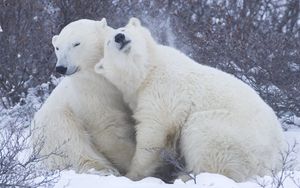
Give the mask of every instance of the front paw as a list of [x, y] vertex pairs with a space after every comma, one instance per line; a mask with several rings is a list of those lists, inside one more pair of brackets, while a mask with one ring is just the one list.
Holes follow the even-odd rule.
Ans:
[[184, 175], [179, 175], [177, 179], [179, 179], [183, 181], [184, 182], [186, 182], [192, 179], [192, 176], [191, 175], [183, 174]]
[[93, 174], [103, 176], [110, 176], [108, 175], [120, 176], [120, 175], [119, 171], [113, 168], [109, 168], [100, 170], [91, 169], [86, 173], [91, 174]]
[[144, 178], [144, 177], [135, 172], [128, 172], [125, 176], [130, 179], [134, 181], [138, 181]]

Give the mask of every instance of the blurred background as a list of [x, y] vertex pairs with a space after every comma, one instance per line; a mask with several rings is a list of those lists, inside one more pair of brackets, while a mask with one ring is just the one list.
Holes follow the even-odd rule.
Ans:
[[32, 88], [36, 88], [34, 94], [42, 100], [56, 86], [55, 77], [59, 76], [54, 73], [56, 59], [51, 43], [52, 36], [59, 33], [64, 26], [73, 21], [84, 18], [99, 20], [105, 16], [109, 25], [115, 28], [124, 26], [131, 16], [138, 17], [146, 27], [150, 29], [154, 37], [163, 44], [172, 46], [182, 51], [199, 63], [211, 66], [233, 74], [254, 88], [267, 103], [274, 109], [281, 120], [285, 129], [296, 126], [300, 126], [300, 0], [157, 0], [153, 1], [147, 0], [114, 0], [110, 1], [98, 0], [0, 0], [0, 106], [6, 110], [18, 104], [19, 106], [26, 105], [28, 96]]

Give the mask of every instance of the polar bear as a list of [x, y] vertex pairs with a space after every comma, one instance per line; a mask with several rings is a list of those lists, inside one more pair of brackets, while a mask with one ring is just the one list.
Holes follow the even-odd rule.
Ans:
[[95, 67], [95, 71], [110, 80], [123, 94], [124, 99], [130, 106], [133, 111], [133, 116], [137, 122], [136, 129], [136, 150], [127, 177], [136, 180], [152, 175], [154, 170], [159, 164], [159, 152], [150, 148], [163, 148], [167, 146], [171, 139], [180, 138], [179, 148], [185, 160], [186, 171], [196, 174], [203, 172], [218, 173], [225, 175], [237, 181], [243, 181], [254, 175], [265, 175], [272, 169], [277, 169], [280, 165], [280, 150], [284, 147], [283, 132], [279, 122], [273, 111], [257, 94], [252, 88], [233, 76], [219, 70], [197, 63], [176, 49], [158, 44], [151, 36], [150, 32], [140, 24], [138, 19], [132, 18], [126, 26], [115, 31], [113, 35], [105, 41], [104, 57]]
[[111, 29], [106, 23], [106, 20], [96, 21], [83, 19], [71, 23], [64, 27], [60, 33], [52, 38], [52, 42], [55, 49], [57, 60], [56, 71], [66, 76], [53, 91], [41, 108], [35, 115], [32, 124], [34, 128], [33, 142], [35, 145], [42, 136], [44, 145], [41, 152], [43, 156], [58, 150], [63, 153], [62, 157], [53, 155], [44, 161], [47, 167], [51, 169], [63, 169], [69, 166], [78, 172], [85, 172], [92, 170], [93, 172], [112, 173], [116, 175], [124, 173], [128, 170], [135, 148], [134, 129], [129, 108], [125, 106], [121, 93], [117, 88], [110, 83], [102, 76], [94, 72], [94, 66], [103, 55], [103, 44], [106, 33], [110, 33]]

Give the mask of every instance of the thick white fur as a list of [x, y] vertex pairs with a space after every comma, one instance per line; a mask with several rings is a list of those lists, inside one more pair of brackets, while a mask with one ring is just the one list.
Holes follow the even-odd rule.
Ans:
[[159, 152], [150, 148], [164, 148], [171, 138], [180, 132], [180, 150], [186, 162], [186, 170], [197, 174], [201, 172], [221, 173], [237, 181], [243, 181], [254, 175], [263, 175], [280, 166], [279, 153], [284, 144], [282, 130], [276, 116], [271, 108], [258, 96], [256, 92], [243, 82], [231, 75], [213, 68], [199, 64], [195, 62], [182, 53], [170, 47], [164, 46], [156, 43], [147, 29], [141, 26], [138, 19], [132, 18], [125, 28], [118, 29], [115, 33], [124, 33], [126, 40], [132, 41], [121, 50], [119, 44], [115, 43], [113, 36], [107, 40], [104, 52], [104, 58], [95, 67], [95, 71], [105, 76], [122, 91], [125, 101], [129, 103], [137, 122], [136, 131], [137, 146], [130, 170], [127, 176], [135, 180], [151, 175], [159, 163]]
[[[128, 169], [135, 149], [133, 124], [129, 121], [130, 114], [123, 101], [121, 92], [100, 75], [95, 73], [94, 66], [103, 55], [103, 46], [105, 35], [112, 30], [106, 24], [105, 18], [101, 21], [83, 20], [76, 21], [69, 24], [64, 28], [58, 36], [54, 36], [52, 41], [54, 46], [58, 60], [57, 64], [65, 66], [69, 68], [76, 67], [77, 72], [64, 78], [54, 90], [38, 112], [36, 113], [32, 124], [34, 128], [34, 143], [36, 144], [40, 138], [44, 139], [44, 145], [41, 154], [45, 155], [54, 151], [58, 148], [64, 155], [63, 157], [57, 156], [52, 156], [44, 162], [50, 169], [62, 169], [69, 166], [79, 172], [85, 172], [92, 168], [98, 171], [113, 173], [116, 175], [120, 172], [125, 173]], [[74, 47], [74, 43], [80, 43], [80, 45]]]

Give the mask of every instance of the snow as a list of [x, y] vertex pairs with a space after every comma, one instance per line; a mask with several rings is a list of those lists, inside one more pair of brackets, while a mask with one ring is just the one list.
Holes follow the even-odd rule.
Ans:
[[197, 177], [197, 181], [202, 183], [195, 184], [191, 181], [185, 183], [178, 179], [174, 184], [166, 184], [157, 178], [153, 178], [149, 177], [137, 182], [134, 182], [125, 177], [119, 177], [111, 176], [101, 177], [94, 175], [86, 175], [88, 174], [81, 175], [77, 174], [72, 171], [68, 172], [64, 172], [60, 181], [56, 184], [55, 188], [70, 187], [75, 188], [86, 187], [95, 188], [101, 185], [101, 187], [122, 188], [154, 188], [152, 187], [159, 188], [164, 188], [168, 187], [177, 188], [183, 187], [192, 188], [196, 187], [201, 188], [210, 187], [210, 188], [222, 186], [227, 185], [233, 188], [236, 184], [235, 182], [223, 176], [216, 174], [203, 173]]
[[288, 68], [293, 72], [298, 72], [300, 70], [300, 66], [297, 64], [292, 62], [288, 62]]
[[0, 27], [0, 32], [3, 32], [3, 30], [1, 26]]
[[294, 115], [293, 120], [294, 120], [294, 124], [298, 126], [300, 126], [300, 117], [298, 117]]
[[[272, 188], [273, 186], [271, 183], [273, 179], [267, 176], [262, 178], [258, 178], [247, 182], [236, 183], [236, 182], [224, 176], [218, 174], [204, 173], [197, 176], [197, 181], [196, 185], [193, 181], [189, 181], [185, 183], [180, 180], [176, 180], [174, 184], [167, 184], [156, 178], [149, 177], [137, 182], [132, 181], [125, 177], [105, 176], [100, 176], [88, 174], [77, 174], [73, 171], [66, 171], [62, 173], [60, 181], [56, 184], [54, 188], [80, 188], [84, 187], [95, 188], [101, 187], [120, 188], [178, 188], [236, 188], [261, 188], [261, 185], [266, 185], [265, 188]], [[294, 175], [295, 179], [288, 178], [283, 185], [287, 188], [299, 188], [300, 181], [300, 172], [295, 172]]]
[[204, 37], [202, 36], [204, 35], [200, 32], [196, 32], [195, 35], [195, 37], [200, 38]]
[[[296, 159], [295, 170], [296, 170], [300, 171], [300, 130], [299, 128], [296, 128], [292, 129], [288, 129], [290, 130], [285, 132], [285, 137], [288, 144], [291, 145], [294, 143], [298, 143], [297, 144], [295, 149], [296, 151], [297, 152], [295, 157]], [[300, 179], [300, 176], [299, 177]]]
[[169, 46], [175, 47], [175, 44], [176, 38], [171, 28], [171, 23], [170, 18], [169, 16], [166, 22], [166, 29], [165, 27], [167, 36], [167, 41]]
[[51, 2], [47, 2], [44, 8], [45, 11], [50, 15], [55, 15], [56, 12], [59, 12], [60, 8], [56, 7], [54, 7], [54, 6]]
[[[79, 188], [83, 187], [96, 188], [100, 187], [121, 188], [183, 188], [181, 187], [188, 188], [260, 188], [264, 186], [266, 188], [274, 188], [277, 186], [274, 181], [274, 178], [269, 176], [261, 177], [257, 177], [250, 180], [246, 182], [237, 183], [231, 179], [219, 174], [203, 173], [199, 174], [196, 178], [196, 185], [192, 179], [185, 183], [178, 178], [173, 184], [166, 184], [161, 180], [156, 178], [150, 177], [144, 179], [140, 181], [135, 182], [125, 177], [116, 177], [112, 175], [108, 176], [102, 176], [90, 174], [78, 174], [73, 171], [62, 171], [60, 180], [55, 184], [55, 188]], [[300, 188], [300, 167], [299, 163], [300, 159], [300, 153], [297, 152], [298, 163], [295, 167], [295, 171], [288, 171], [284, 173], [288, 176], [284, 183], [284, 188]], [[286, 141], [291, 145], [295, 142], [300, 143], [300, 129], [293, 129], [285, 132]], [[300, 145], [295, 149], [300, 152]]]
[[197, 15], [194, 13], [193, 13], [191, 18], [193, 22], [196, 22], [197, 20]]
[[119, 2], [119, 0], [113, 0], [112, 3], [115, 7]]

